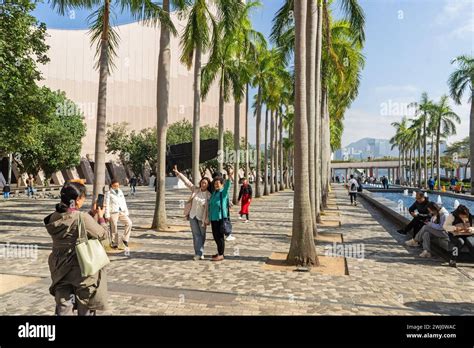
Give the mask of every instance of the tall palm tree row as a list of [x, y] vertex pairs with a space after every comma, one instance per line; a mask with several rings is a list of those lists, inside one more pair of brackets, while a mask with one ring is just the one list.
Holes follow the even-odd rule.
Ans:
[[[118, 33], [114, 28], [111, 19], [114, 14], [114, 9], [119, 8], [130, 13], [132, 17], [139, 21], [152, 24], [160, 23], [162, 27], [176, 34], [176, 30], [167, 11], [162, 7], [150, 1], [144, 0], [133, 1], [117, 0], [49, 0], [52, 7], [57, 10], [59, 14], [63, 15], [70, 10], [77, 9], [84, 9], [92, 11], [88, 18], [92, 45], [96, 43], [96, 53], [97, 61], [95, 67], [99, 72], [99, 79], [96, 124], [96, 139], [95, 143], [93, 197], [101, 193], [105, 185], [105, 147], [107, 92], [107, 79], [115, 66], [114, 61], [120, 37]], [[175, 4], [178, 9], [184, 6], [184, 0], [176, 0]]]
[[[437, 184], [437, 189], [441, 189], [441, 156], [440, 145], [442, 140], [456, 134], [456, 124], [460, 124], [460, 117], [454, 112], [449, 104], [449, 99], [447, 95], [442, 96], [438, 102], [431, 101], [425, 91], [421, 97], [420, 102], [415, 102], [410, 105], [416, 107], [415, 114], [415, 118], [411, 119], [403, 117], [401, 122], [395, 122], [391, 125], [395, 127], [395, 134], [390, 141], [392, 148], [398, 147], [400, 153], [399, 160], [403, 180], [410, 185], [420, 187], [427, 187], [428, 169], [428, 158], [427, 149], [428, 139], [431, 138], [431, 170], [430, 175], [438, 177]], [[423, 159], [421, 154], [423, 151]]]
[[[470, 164], [474, 163], [474, 89], [474, 56], [462, 55], [452, 61], [453, 64], [457, 64], [457, 68], [449, 77], [448, 83], [450, 94], [456, 104], [460, 104], [464, 92], [471, 93], [467, 95], [471, 104], [470, 111], [470, 124], [469, 128], [470, 150]], [[474, 180], [473, 171], [471, 168], [471, 195], [474, 195]]]

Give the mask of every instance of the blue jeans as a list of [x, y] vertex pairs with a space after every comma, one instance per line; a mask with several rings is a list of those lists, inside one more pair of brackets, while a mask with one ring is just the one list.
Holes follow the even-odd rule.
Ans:
[[3, 192], [3, 197], [6, 199], [10, 197], [10, 192]]
[[202, 221], [198, 220], [195, 216], [194, 218], [190, 219], [190, 224], [193, 236], [193, 243], [194, 247], [195, 255], [199, 256], [203, 256], [204, 252], [204, 246], [206, 239], [206, 227], [204, 227]]
[[27, 187], [27, 193], [29, 198], [31, 194], [32, 198], [34, 195], [34, 189], [31, 187]]

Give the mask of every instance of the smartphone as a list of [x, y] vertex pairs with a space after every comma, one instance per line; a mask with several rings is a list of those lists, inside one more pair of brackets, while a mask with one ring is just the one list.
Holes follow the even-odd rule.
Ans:
[[97, 200], [97, 207], [101, 209], [103, 209], [104, 205], [104, 194], [99, 194]]

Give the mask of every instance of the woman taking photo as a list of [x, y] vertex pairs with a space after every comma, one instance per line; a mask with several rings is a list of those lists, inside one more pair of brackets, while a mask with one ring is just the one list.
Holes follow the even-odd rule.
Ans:
[[76, 252], [76, 245], [79, 234], [78, 222], [81, 217], [83, 229], [87, 234], [87, 238], [103, 240], [107, 237], [108, 230], [104, 218], [104, 209], [99, 207], [87, 214], [80, 212], [86, 197], [86, 187], [79, 183], [66, 183], [61, 190], [61, 202], [56, 205], [56, 211], [49, 215], [44, 220], [45, 226], [53, 241], [53, 248], [48, 260], [52, 281], [50, 292], [55, 298], [56, 304], [55, 315], [72, 315], [75, 308], [79, 315], [95, 315], [96, 310], [104, 310], [106, 306], [107, 294], [107, 283], [105, 268], [90, 276], [83, 277]]
[[456, 262], [459, 254], [464, 245], [466, 244], [472, 257], [474, 257], [474, 230], [472, 226], [472, 222], [473, 218], [468, 208], [463, 205], [459, 205], [448, 217], [445, 222], [444, 227], [445, 231], [448, 232], [449, 238], [453, 246], [453, 247], [449, 264], [452, 267], [456, 267]]
[[211, 195], [210, 190], [210, 180], [207, 178], [202, 178], [199, 184], [199, 187], [193, 185], [193, 184], [186, 176], [179, 172], [175, 164], [173, 171], [178, 178], [192, 191], [191, 196], [185, 208], [185, 216], [189, 219], [193, 237], [194, 251], [194, 260], [204, 260], [204, 247], [206, 239], [206, 226], [209, 224], [208, 219], [208, 203]]
[[216, 176], [213, 182], [214, 189], [209, 202], [209, 220], [211, 224], [213, 236], [217, 246], [218, 253], [212, 257], [212, 261], [220, 261], [224, 260], [226, 226], [230, 225], [229, 216], [229, 212], [227, 204], [229, 197], [230, 180], [226, 180], [224, 184], [223, 176]]

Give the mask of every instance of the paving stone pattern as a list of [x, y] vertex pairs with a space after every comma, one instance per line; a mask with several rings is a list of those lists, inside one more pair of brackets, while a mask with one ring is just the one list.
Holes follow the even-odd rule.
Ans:
[[[226, 260], [217, 264], [208, 260], [193, 261], [192, 236], [188, 227], [186, 232], [159, 233], [146, 229], [151, 223], [154, 205], [154, 192], [140, 186], [136, 197], [127, 197], [134, 226], [131, 241], [138, 244], [128, 255], [120, 254], [110, 256], [111, 263], [108, 267], [110, 307], [99, 315], [424, 315], [474, 315], [474, 264], [463, 264], [457, 269], [449, 268], [445, 259], [438, 257], [429, 260], [419, 259], [419, 250], [410, 250], [403, 246], [403, 237], [394, 232], [397, 227], [368, 204], [350, 206], [347, 194], [341, 186], [335, 186], [331, 197], [340, 210], [341, 227], [323, 227], [321, 231], [343, 233], [344, 245], [363, 252], [363, 258], [347, 258], [348, 276], [332, 276], [313, 273], [262, 270], [262, 266], [272, 252], [288, 252], [292, 220], [292, 191], [288, 190], [253, 201], [250, 210], [251, 223], [246, 224], [238, 219], [238, 206], [231, 209], [236, 241], [226, 242]], [[33, 244], [38, 246], [37, 258], [3, 258], [0, 263], [0, 274], [40, 277], [37, 281], [0, 295], [0, 315], [54, 315], [54, 300], [48, 291], [50, 281], [47, 260], [51, 247], [51, 241], [41, 220], [54, 209], [55, 201], [51, 199], [25, 199], [0, 200], [0, 244]], [[188, 191], [175, 189], [167, 192], [168, 217], [171, 224], [189, 226], [182, 217], [182, 204], [189, 196]], [[217, 252], [209, 226], [207, 235], [206, 250], [207, 257]], [[321, 243], [316, 246], [320, 254], [333, 247], [332, 243]]]

